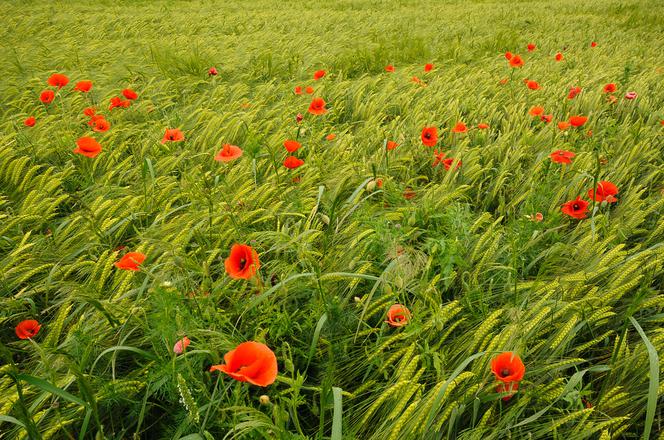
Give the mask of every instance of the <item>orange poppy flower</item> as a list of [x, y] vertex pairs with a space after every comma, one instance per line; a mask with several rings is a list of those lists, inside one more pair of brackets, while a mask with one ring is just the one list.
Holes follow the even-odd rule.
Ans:
[[422, 131], [421, 135], [421, 139], [423, 144], [428, 147], [432, 147], [436, 145], [438, 138], [437, 131], [437, 127], [425, 127]]
[[479, 123], [477, 127], [479, 128], [477, 129], [484, 130], [489, 128], [489, 125], [485, 123]]
[[332, 133], [330, 134], [328, 134], [325, 138], [326, 140], [331, 141], [335, 139], [336, 138], [336, 134]]
[[110, 129], [110, 123], [107, 121], [102, 117], [98, 118], [94, 121], [94, 123], [93, 130], [97, 132], [104, 132]]
[[301, 148], [301, 144], [298, 142], [294, 140], [286, 140], [283, 144], [286, 149], [289, 153], [292, 153], [296, 151], [300, 148]]
[[434, 68], [433, 64], [429, 63], [427, 63], [426, 65], [425, 63], [424, 70], [426, 72], [430, 72]]
[[37, 320], [24, 320], [19, 323], [15, 328], [15, 332], [18, 338], [23, 339], [29, 339], [37, 335], [41, 327]]
[[605, 93], [613, 93], [617, 91], [617, 87], [615, 83], [609, 83], [604, 86], [603, 91]]
[[529, 89], [533, 90], [537, 90], [541, 88], [538, 82], [537, 82], [533, 80], [527, 80], [526, 83], [526, 85]]
[[101, 146], [94, 138], [90, 137], [81, 137], [76, 141], [77, 148], [73, 150], [74, 153], [79, 154], [91, 158], [95, 158], [102, 150]]
[[409, 321], [411, 317], [411, 312], [404, 306], [400, 304], [393, 304], [389, 309], [387, 313], [387, 319], [385, 322], [389, 325], [393, 327], [400, 327], [406, 325]]
[[569, 122], [565, 121], [561, 121], [557, 123], [557, 125], [560, 130], [564, 130], [568, 129], [571, 125]]
[[260, 263], [258, 254], [252, 247], [242, 244], [234, 244], [231, 248], [229, 256], [225, 261], [225, 269], [229, 276], [234, 279], [249, 279], [253, 277], [260, 268]]
[[556, 163], [565, 164], [571, 164], [572, 160], [575, 156], [575, 153], [569, 151], [563, 150], [557, 150], [550, 154], [551, 160]]
[[383, 187], [383, 183], [384, 183], [382, 178], [377, 178], [375, 182], [377, 187], [379, 189]]
[[239, 158], [243, 155], [243, 150], [237, 146], [229, 144], [224, 144], [221, 150], [217, 154], [214, 158], [215, 161], [225, 162], [229, 162]]
[[509, 51], [504, 54], [504, 55], [507, 60], [511, 60], [513, 58], [513, 54]]
[[570, 117], [569, 122], [572, 126], [576, 127], [580, 127], [584, 125], [587, 121], [589, 117], [581, 116], [574, 116]]
[[396, 149], [398, 145], [396, 142], [392, 141], [387, 141], [386, 146], [387, 150], [390, 151]]
[[403, 196], [406, 200], [410, 200], [414, 198], [416, 195], [415, 191], [414, 191], [410, 188], [406, 188], [403, 192]]
[[455, 133], [466, 133], [468, 130], [467, 126], [462, 122], [457, 122], [451, 131]]
[[434, 150], [434, 161], [432, 165], [432, 167], [435, 167], [441, 163], [442, 163], [446, 155], [446, 153], [441, 151], [439, 152], [438, 150]]
[[214, 67], [210, 67], [208, 71], [208, 75], [211, 76], [216, 76], [218, 73], [217, 69]]
[[32, 127], [35, 125], [36, 121], [36, 120], [34, 116], [30, 116], [24, 120], [24, 125], [28, 127]]
[[394, 72], [395, 70], [394, 66], [392, 65], [388, 65], [385, 67], [385, 71], [390, 72]]
[[[492, 359], [491, 364], [491, 369], [496, 379], [503, 383], [497, 387], [497, 392], [511, 392], [518, 389], [518, 383], [523, 379], [526, 370], [525, 366], [518, 355], [512, 352], [503, 352]], [[502, 399], [507, 401], [514, 393], [510, 394]]]
[[306, 93], [309, 94], [313, 94], [314, 92], [314, 88], [310, 86], [307, 86], [305, 90]]
[[40, 101], [45, 104], [49, 104], [54, 100], [55, 94], [52, 90], [45, 90], [41, 92], [40, 97]]
[[48, 84], [54, 87], [62, 88], [63, 87], [67, 85], [69, 81], [69, 78], [65, 75], [56, 73], [56, 74], [51, 75], [48, 79]]
[[299, 95], [303, 94], [302, 93], [302, 87], [300, 86], [296, 86], [294, 89], [294, 94]]
[[88, 93], [92, 88], [92, 84], [93, 85], [92, 81], [87, 80], [84, 80], [77, 82], [75, 86], [74, 85], [74, 90]]
[[591, 41], [591, 47], [596, 47], [597, 45], [597, 43], [593, 41], [592, 43]]
[[534, 218], [534, 221], [539, 222], [543, 221], [543, 214], [541, 212], [537, 212]]
[[541, 116], [544, 112], [544, 108], [540, 106], [534, 106], [529, 110], [529, 114], [534, 117]]
[[567, 98], [569, 99], [573, 99], [579, 94], [583, 91], [582, 90], [581, 88], [577, 86], [578, 87], [571, 87]]
[[164, 144], [167, 142], [179, 142], [184, 140], [184, 136], [183, 132], [179, 129], [175, 128], [177, 129], [166, 129], [164, 136], [162, 139], [161, 143]]
[[499, 79], [499, 84], [502, 85], [508, 84], [509, 80], [508, 78], [504, 78], [500, 80]]
[[249, 341], [240, 344], [234, 349], [224, 355], [224, 360], [225, 364], [215, 365], [210, 368], [210, 371], [222, 371], [238, 381], [251, 383], [251, 384], [264, 387], [275, 382], [278, 372], [277, 360], [273, 351], [267, 345], [257, 342]]
[[117, 261], [114, 265], [119, 269], [123, 270], [136, 271], [140, 271], [140, 265], [146, 260], [146, 255], [138, 252], [128, 252]]
[[322, 78], [326, 75], [326, 71], [324, 70], [319, 70], [315, 72], [313, 78], [314, 80], [318, 80]]
[[591, 188], [588, 192], [589, 199], [590, 198], [600, 202], [605, 201], [612, 203], [616, 202], [618, 200], [614, 197], [619, 193], [618, 189], [616, 185], [609, 181], [599, 181], [596, 189], [594, 192]]
[[87, 107], [89, 108], [85, 108], [83, 112], [84, 115], [90, 117], [95, 115], [96, 111], [97, 110], [93, 107]]
[[543, 115], [539, 118], [545, 123], [549, 123], [552, 121], [553, 117], [553, 115], [551, 114], [547, 115]]
[[563, 60], [563, 58], [564, 58], [562, 53], [558, 52], [555, 56], [555, 60], [559, 62]]
[[126, 99], [130, 100], [134, 100], [138, 98], [138, 96], [136, 92], [133, 90], [128, 88], [123, 90], [122, 89], [122, 94]]
[[119, 97], [115, 96], [110, 99], [109, 111], [110, 110], [117, 107], [127, 108], [130, 106], [131, 102], [127, 100], [123, 100]]
[[527, 46], [527, 50], [530, 52], [534, 51], [536, 49], [536, 45], [533, 43], [529, 43]]
[[176, 342], [173, 348], [173, 352], [177, 355], [182, 354], [190, 344], [191, 342], [189, 338], [185, 336], [184, 337]]
[[589, 203], [578, 196], [575, 200], [568, 201], [562, 205], [561, 211], [565, 214], [576, 219], [583, 219], [587, 217], [588, 207]]
[[304, 161], [294, 156], [289, 156], [284, 160], [283, 164], [286, 168], [291, 169], [295, 169], [303, 165]]
[[327, 113], [327, 109], [325, 107], [326, 103], [325, 102], [322, 98], [314, 98], [311, 103], [308, 109], [308, 112], [315, 115], [322, 115]]
[[519, 68], [523, 67], [525, 63], [519, 55], [514, 55], [509, 60], [509, 65], [513, 68]]

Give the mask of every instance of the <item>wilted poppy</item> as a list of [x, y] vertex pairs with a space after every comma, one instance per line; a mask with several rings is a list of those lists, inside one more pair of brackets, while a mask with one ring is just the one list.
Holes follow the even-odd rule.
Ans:
[[140, 271], [140, 265], [146, 260], [146, 255], [139, 252], [128, 252], [117, 261], [114, 265], [119, 269], [133, 271]]
[[536, 45], [533, 43], [529, 43], [527, 46], [527, 50], [530, 52], [534, 51], [536, 49]]
[[220, 150], [214, 158], [214, 160], [224, 162], [229, 162], [234, 160], [242, 156], [243, 150], [237, 146], [233, 145], [227, 143], [223, 145], [222, 149]]
[[489, 127], [489, 125], [485, 123], [480, 123], [477, 125], [478, 129], [482, 130], [490, 128]]
[[311, 103], [308, 109], [308, 112], [315, 115], [322, 115], [327, 113], [327, 109], [325, 107], [326, 103], [325, 102], [322, 98], [314, 98]]
[[[525, 374], [525, 366], [518, 355], [512, 352], [503, 352], [492, 359], [491, 364], [491, 369], [496, 379], [503, 383], [497, 387], [497, 392], [511, 392], [516, 390], [520, 381], [522, 380]], [[508, 400], [513, 394], [512, 392], [510, 395], [503, 398], [503, 400]]]
[[616, 202], [618, 200], [614, 197], [619, 193], [618, 189], [616, 185], [609, 181], [599, 181], [596, 189], [594, 192], [592, 189], [588, 191], [588, 195], [590, 198], [600, 202], [605, 201], [612, 203]]
[[54, 100], [55, 94], [52, 90], [45, 90], [41, 92], [40, 97], [40, 101], [45, 104], [49, 104]]
[[411, 314], [407, 307], [400, 304], [393, 304], [389, 309], [387, 313], [387, 319], [385, 322], [389, 325], [393, 327], [400, 327], [406, 325], [411, 318]]
[[306, 93], [309, 94], [313, 94], [314, 92], [314, 88], [310, 86], [307, 86], [305, 90]]
[[179, 340], [175, 343], [173, 348], [173, 352], [178, 355], [183, 353], [190, 344], [191, 342], [189, 338], [185, 336], [183, 338]]
[[217, 69], [214, 67], [210, 67], [208, 70], [208, 75], [211, 76], [216, 76], [218, 73]]
[[104, 132], [110, 129], [110, 123], [102, 117], [100, 118], [95, 119], [93, 127], [93, 130], [97, 132]]
[[582, 90], [580, 87], [576, 86], [577, 87], [571, 87], [568, 94], [568, 99], [573, 99], [579, 94], [583, 91]]
[[638, 96], [636, 92], [632, 91], [628, 92], [624, 95], [625, 99], [632, 100], [636, 98]]
[[394, 66], [392, 65], [389, 65], [385, 66], [385, 71], [390, 72], [394, 72], [395, 70]]
[[617, 88], [616, 84], [614, 83], [607, 83], [603, 88], [603, 92], [606, 93], [612, 93], [616, 92]]
[[588, 206], [589, 204], [587, 201], [583, 200], [579, 196], [574, 200], [569, 201], [563, 204], [561, 210], [563, 213], [576, 219], [583, 219], [587, 217]]
[[260, 268], [260, 263], [258, 254], [252, 247], [242, 244], [234, 244], [231, 248], [229, 257], [225, 261], [225, 269], [229, 276], [234, 279], [249, 279], [253, 277]]
[[564, 60], [562, 59], [564, 58], [562, 53], [558, 52], [555, 56], [555, 60], [559, 62], [560, 61]]
[[462, 122], [457, 122], [451, 131], [455, 133], [466, 133], [468, 130], [467, 126]]
[[48, 84], [54, 87], [62, 88], [63, 87], [67, 85], [69, 81], [69, 78], [65, 75], [56, 73], [56, 74], [51, 75], [48, 79]]
[[326, 140], [331, 141], [335, 139], [336, 138], [336, 134], [332, 133], [328, 134], [325, 138]]
[[86, 116], [91, 117], [95, 115], [96, 113], [96, 109], [93, 107], [88, 107], [84, 109], [83, 114]]
[[537, 90], [541, 88], [538, 82], [533, 80], [528, 80], [526, 81], [526, 85], [529, 89], [533, 90]]
[[262, 343], [252, 341], [248, 341], [240, 344], [234, 349], [224, 355], [225, 364], [215, 365], [210, 368], [210, 371], [222, 371], [238, 381], [251, 383], [251, 384], [264, 387], [275, 382], [278, 372], [277, 360], [273, 351], [266, 345]]
[[32, 127], [35, 125], [36, 121], [36, 120], [34, 116], [30, 116], [24, 120], [24, 125], [28, 127]]
[[575, 156], [575, 153], [569, 151], [563, 150], [557, 150], [550, 154], [551, 160], [556, 163], [565, 164], [571, 164], [572, 160]]
[[289, 156], [284, 160], [283, 164], [286, 168], [291, 169], [295, 169], [303, 165], [304, 161], [294, 156]]
[[91, 158], [95, 158], [102, 150], [101, 146], [94, 138], [90, 137], [81, 137], [76, 141], [77, 147], [73, 151], [74, 153], [79, 154]]
[[529, 114], [534, 117], [541, 116], [544, 112], [544, 108], [540, 106], [534, 106], [529, 110]]
[[564, 130], [568, 129], [571, 125], [569, 122], [565, 121], [561, 121], [557, 123], [557, 125], [560, 130]]
[[434, 67], [433, 64], [429, 63], [427, 63], [426, 65], [425, 63], [424, 70], [426, 72], [430, 72], [433, 68]]
[[133, 90], [128, 88], [123, 90], [122, 89], [122, 93], [125, 98], [129, 100], [134, 100], [138, 98], [138, 96], [136, 92]]
[[322, 78], [326, 75], [326, 71], [324, 70], [319, 70], [315, 72], [313, 78], [314, 80], [318, 80]]
[[301, 144], [298, 142], [294, 140], [286, 140], [283, 144], [286, 149], [288, 152], [292, 153], [296, 151], [300, 148], [301, 148]]
[[584, 125], [587, 121], [589, 117], [581, 116], [572, 116], [569, 118], [569, 122], [572, 126], [576, 127], [580, 127]]
[[299, 95], [303, 94], [302, 93], [302, 87], [300, 86], [296, 86], [294, 89], [294, 94]]
[[164, 144], [167, 142], [179, 142], [184, 140], [184, 136], [183, 132], [179, 129], [175, 128], [177, 129], [166, 129], [164, 136], [162, 139], [161, 143]]
[[37, 335], [41, 327], [38, 321], [34, 320], [23, 320], [16, 326], [15, 331], [16, 335], [21, 339], [29, 339]]
[[525, 63], [519, 55], [513, 55], [509, 60], [509, 65], [513, 68], [519, 68], [523, 67]]
[[386, 145], [386, 149], [389, 151], [394, 150], [398, 145], [396, 142], [392, 141], [387, 141]]
[[436, 145], [438, 138], [437, 131], [437, 127], [425, 127], [422, 131], [421, 135], [421, 139], [423, 144], [428, 147], [432, 147]]
[[93, 85], [92, 81], [87, 80], [84, 80], [77, 82], [74, 87], [74, 90], [88, 93], [92, 88], [92, 84]]

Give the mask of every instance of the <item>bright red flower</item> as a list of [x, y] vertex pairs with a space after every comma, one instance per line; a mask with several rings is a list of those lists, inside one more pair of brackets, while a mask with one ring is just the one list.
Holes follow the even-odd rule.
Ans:
[[161, 143], [164, 144], [167, 142], [179, 142], [184, 140], [184, 136], [183, 132], [179, 129], [175, 128], [176, 129], [166, 129], [164, 136], [162, 139]]
[[273, 351], [267, 345], [257, 342], [249, 341], [240, 344], [234, 349], [224, 355], [225, 364], [215, 365], [210, 368], [210, 371], [222, 371], [238, 381], [251, 383], [251, 384], [263, 387], [270, 385], [275, 382], [278, 372], [277, 360]]
[[309, 94], [313, 94], [314, 92], [314, 88], [310, 86], [307, 86], [305, 90], [306, 93]]
[[570, 99], [574, 99], [576, 96], [582, 92], [582, 90], [580, 87], [576, 86], [577, 87], [571, 87], [567, 98]]
[[617, 87], [615, 83], [609, 83], [604, 86], [603, 91], [605, 93], [613, 93], [617, 91]]
[[533, 80], [527, 80], [526, 83], [526, 85], [529, 89], [533, 90], [537, 90], [541, 88], [538, 82], [537, 82]]
[[30, 116], [24, 120], [24, 125], [28, 127], [32, 127], [35, 125], [36, 121], [36, 120], [34, 116]]
[[301, 148], [301, 144], [298, 142], [294, 140], [286, 140], [283, 144], [286, 149], [289, 153], [292, 153], [296, 151], [300, 148]]
[[530, 52], [534, 51], [536, 49], [536, 45], [532, 43], [529, 43], [527, 46], [527, 50]]
[[93, 107], [87, 107], [89, 108], [85, 108], [83, 112], [84, 115], [90, 117], [94, 116], [96, 113], [96, 109]]
[[406, 325], [411, 318], [411, 314], [407, 307], [400, 304], [393, 304], [389, 309], [387, 313], [387, 319], [385, 322], [389, 325], [393, 327], [400, 327]]
[[211, 76], [216, 76], [218, 73], [217, 69], [214, 67], [210, 67], [208, 71], [208, 75]]
[[294, 89], [294, 94], [299, 95], [303, 94], [302, 93], [302, 87], [300, 86], [296, 86]]
[[138, 98], [138, 94], [133, 90], [128, 88], [123, 90], [122, 89], [122, 93], [125, 98], [129, 100], [134, 100]]
[[313, 78], [314, 80], [318, 80], [322, 78], [326, 75], [326, 71], [324, 70], [319, 70], [315, 72]]
[[511, 394], [503, 398], [503, 400], [508, 400], [514, 393], [512, 392], [519, 388], [518, 387], [519, 382], [523, 379], [526, 370], [525, 366], [518, 355], [512, 352], [503, 352], [492, 359], [491, 364], [491, 369], [496, 379], [502, 383], [497, 388], [497, 392], [511, 392]]
[[224, 144], [221, 150], [217, 154], [214, 158], [215, 161], [228, 162], [235, 160], [242, 156], [243, 150], [239, 147], [234, 145], [228, 144]]
[[540, 118], [544, 123], [549, 123], [552, 121], [553, 117], [553, 115], [551, 114], [547, 115], [541, 115]]
[[110, 129], [110, 123], [103, 118], [103, 115], [102, 117], [95, 119], [94, 123], [93, 130], [97, 132], [104, 132]]
[[513, 68], [519, 68], [523, 67], [525, 63], [519, 55], [515, 55], [510, 59], [509, 60], [509, 65]]
[[543, 214], [541, 212], [537, 212], [534, 218], [534, 221], [539, 222], [543, 221]]
[[138, 252], [128, 252], [117, 261], [114, 265], [119, 269], [123, 270], [136, 271], [140, 271], [140, 265], [146, 260], [146, 255]]
[[304, 161], [297, 158], [297, 157], [293, 156], [289, 156], [284, 160], [283, 164], [286, 168], [291, 169], [295, 169], [303, 165]]
[[456, 160], [456, 164], [454, 167], [455, 170], [460, 168], [463, 162], [454, 158], [444, 158], [442, 162], [446, 170], [450, 170], [455, 162]]
[[540, 106], [534, 106], [529, 110], [529, 114], [534, 117], [541, 116], [544, 112], [544, 108]]
[[335, 139], [336, 138], [336, 134], [332, 133], [328, 134], [325, 138], [326, 140], [331, 141]]
[[434, 161], [432, 165], [434, 167], [435, 167], [441, 163], [442, 163], [446, 155], [446, 153], [441, 151], [439, 152], [438, 150], [434, 150]]
[[396, 142], [392, 141], [387, 141], [386, 145], [386, 149], [389, 151], [394, 150], [398, 145]]
[[24, 320], [19, 323], [15, 328], [15, 332], [18, 338], [23, 339], [28, 339], [32, 338], [37, 335], [41, 327], [37, 320]]
[[591, 47], [596, 47], [597, 45], [597, 43], [593, 41], [592, 43], [591, 41]]
[[572, 126], [576, 127], [580, 127], [584, 125], [587, 121], [589, 117], [581, 116], [571, 116], [569, 120], [569, 122]]
[[433, 64], [429, 63], [427, 63], [426, 65], [425, 63], [424, 70], [426, 72], [430, 72], [434, 68]]
[[45, 104], [49, 104], [54, 100], [55, 94], [52, 90], [45, 90], [41, 92], [40, 97], [40, 101]]
[[566, 121], [561, 121], [557, 123], [558, 128], [562, 131], [567, 129], [572, 125], [568, 122]]
[[563, 150], [557, 150], [550, 154], [551, 160], [556, 163], [565, 164], [571, 164], [572, 160], [575, 156], [575, 153], [569, 151]]
[[395, 70], [394, 66], [392, 65], [389, 65], [385, 66], [385, 71], [390, 72], [394, 72]]
[[438, 138], [437, 131], [437, 127], [425, 127], [422, 131], [421, 135], [421, 139], [423, 144], [428, 147], [432, 147], [436, 145]]
[[308, 112], [315, 115], [322, 115], [327, 113], [327, 109], [325, 107], [326, 103], [325, 102], [322, 98], [314, 98], [311, 103], [308, 109]]
[[225, 261], [225, 269], [229, 276], [234, 279], [249, 279], [253, 277], [260, 268], [260, 264], [259, 257], [256, 251], [248, 245], [240, 244], [234, 244], [231, 248], [229, 256]]
[[109, 111], [110, 110], [117, 107], [127, 108], [130, 106], [131, 102], [127, 100], [123, 100], [119, 97], [115, 96], [110, 99]]
[[504, 54], [504, 55], [507, 60], [511, 60], [513, 58], [513, 54], [509, 51]]
[[490, 128], [489, 127], [489, 125], [485, 123], [479, 123], [477, 127], [482, 130]]
[[84, 80], [77, 82], [74, 87], [74, 90], [88, 93], [92, 88], [93, 84], [92, 81], [87, 80]]
[[58, 87], [59, 89], [67, 85], [69, 81], [69, 78], [65, 75], [56, 73], [56, 74], [51, 75], [48, 79], [48, 84], [54, 87]]
[[95, 158], [102, 150], [101, 146], [94, 138], [90, 137], [81, 137], [76, 141], [77, 147], [73, 151], [74, 153], [83, 155], [89, 158]]
[[500, 80], [499, 79], [499, 84], [502, 85], [508, 84], [509, 80], [508, 78], [504, 78]]
[[462, 122], [457, 122], [451, 131], [455, 133], [466, 133], [468, 130], [467, 126]]
[[568, 201], [562, 205], [561, 211], [565, 214], [576, 219], [583, 219], [587, 217], [588, 207], [589, 203], [578, 196], [575, 200]]
[[612, 203], [616, 202], [618, 200], [614, 197], [619, 193], [618, 189], [616, 185], [609, 181], [600, 181], [597, 186], [596, 190], [594, 192], [592, 189], [588, 191], [588, 195], [590, 198], [600, 202], [605, 201]]
[[555, 60], [558, 61], [558, 62], [563, 60], [563, 54], [559, 52], [555, 56]]

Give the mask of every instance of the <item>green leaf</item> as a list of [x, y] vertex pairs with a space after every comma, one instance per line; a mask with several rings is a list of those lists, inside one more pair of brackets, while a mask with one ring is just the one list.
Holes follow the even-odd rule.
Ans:
[[74, 403], [78, 404], [85, 407], [89, 409], [89, 406], [86, 402], [62, 389], [57, 387], [49, 382], [39, 378], [25, 374], [19, 374], [17, 378], [24, 381], [29, 384], [39, 388], [52, 394]]
[[633, 317], [629, 317], [632, 324], [634, 326], [644, 342], [648, 352], [650, 366], [649, 377], [650, 375], [645, 426], [644, 428], [643, 439], [646, 440], [650, 439], [650, 434], [654, 420], [655, 413], [657, 409], [658, 392], [659, 384], [659, 360], [657, 352], [655, 348], [652, 344], [639, 324]]
[[332, 387], [334, 404], [332, 427], [331, 440], [342, 440], [342, 418], [343, 414], [342, 399], [342, 389], [338, 387]]

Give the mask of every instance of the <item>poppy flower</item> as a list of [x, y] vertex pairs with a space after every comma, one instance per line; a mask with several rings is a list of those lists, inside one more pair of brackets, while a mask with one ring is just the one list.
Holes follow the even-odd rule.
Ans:
[[442, 162], [446, 170], [449, 171], [452, 167], [456, 160], [456, 164], [454, 167], [455, 170], [460, 168], [463, 162], [454, 158], [445, 158]]
[[477, 127], [479, 128], [477, 129], [484, 130], [489, 128], [489, 125], [485, 123], [479, 123]]
[[536, 49], [536, 45], [532, 43], [529, 43], [527, 46], [527, 50], [530, 52], [534, 51]]
[[319, 70], [315, 72], [313, 78], [314, 80], [318, 80], [322, 78], [326, 75], [326, 71], [324, 70]]
[[538, 82], [537, 82], [533, 80], [527, 80], [526, 83], [526, 85], [529, 89], [533, 90], [537, 90], [541, 88]]
[[128, 252], [120, 258], [121, 259], [114, 264], [117, 268], [123, 270], [137, 271], [141, 270], [139, 266], [146, 260], [146, 255], [139, 252]]
[[122, 89], [122, 94], [126, 99], [130, 100], [134, 100], [138, 98], [138, 94], [133, 90], [128, 88], [123, 90]]
[[591, 47], [596, 47], [597, 45], [597, 43], [593, 41], [592, 43], [591, 41]]
[[394, 72], [395, 70], [394, 66], [392, 65], [389, 65], [385, 66], [385, 71], [390, 72]]
[[167, 142], [179, 142], [184, 140], [184, 136], [183, 132], [179, 129], [175, 128], [177, 129], [166, 129], [164, 136], [162, 139], [161, 143], [164, 144]]
[[382, 178], [377, 178], [375, 181], [376, 185], [379, 189], [383, 187], [383, 183], [384, 183]]
[[504, 78], [500, 80], [499, 79], [499, 84], [502, 85], [508, 84], [509, 80], [508, 78]]
[[74, 90], [83, 92], [87, 93], [88, 92], [92, 89], [92, 81], [87, 80], [84, 80], [77, 82], [74, 87]]
[[38, 321], [34, 320], [23, 320], [16, 326], [15, 331], [16, 335], [21, 339], [29, 339], [37, 335], [41, 327]]
[[568, 94], [568, 99], [574, 99], [577, 95], [581, 93], [582, 89], [580, 87], [576, 86], [577, 87], [571, 87]]
[[588, 195], [590, 198], [600, 202], [605, 201], [612, 203], [616, 202], [618, 200], [614, 197], [619, 193], [617, 186], [611, 182], [607, 181], [599, 181], [596, 189], [594, 192], [592, 189], [588, 191]]
[[229, 256], [224, 262], [226, 271], [231, 278], [236, 279], [249, 279], [253, 277], [260, 268], [260, 263], [258, 254], [252, 247], [242, 244], [234, 244], [231, 248]]
[[110, 99], [109, 111], [110, 110], [117, 107], [127, 108], [130, 106], [131, 102], [127, 100], [123, 100], [119, 97], [115, 96]]
[[336, 138], [336, 134], [332, 133], [330, 134], [328, 134], [325, 138], [326, 140], [331, 141], [335, 139]]
[[534, 218], [534, 221], [539, 222], [543, 221], [543, 214], [541, 212], [537, 212]]
[[90, 117], [94, 116], [96, 113], [96, 109], [93, 107], [87, 107], [89, 108], [85, 108], [83, 112], [84, 115]]
[[283, 144], [286, 149], [289, 153], [292, 153], [296, 151], [300, 148], [301, 148], [301, 144], [298, 142], [294, 140], [286, 140]]
[[513, 58], [513, 54], [509, 51], [504, 54], [504, 55], [507, 60], [511, 60]]
[[571, 116], [569, 120], [569, 122], [572, 126], [576, 127], [580, 127], [584, 125], [587, 122], [588, 118], [584, 116]]
[[534, 117], [541, 116], [544, 112], [544, 108], [540, 106], [534, 106], [529, 110], [529, 114]]
[[523, 67], [525, 63], [519, 55], [513, 55], [509, 60], [509, 65], [513, 68], [519, 68]]
[[553, 119], [553, 115], [551, 114], [547, 115], [541, 115], [539, 119], [545, 123], [550, 123], [552, 120]]
[[616, 92], [617, 88], [616, 84], [614, 83], [607, 83], [603, 88], [603, 92], [606, 93], [612, 93]]
[[69, 78], [65, 75], [56, 73], [56, 74], [51, 75], [48, 79], [48, 84], [54, 87], [58, 87], [59, 89], [67, 85], [69, 81]]
[[416, 195], [415, 191], [414, 191], [410, 188], [406, 188], [403, 192], [403, 196], [406, 200], [410, 200], [414, 198]]
[[563, 60], [563, 54], [559, 52], [555, 55], [555, 59], [558, 63], [559, 62]]
[[403, 326], [407, 324], [411, 317], [411, 313], [408, 308], [400, 304], [393, 304], [389, 309], [387, 313], [387, 319], [385, 322], [389, 325], [393, 327], [399, 327]]
[[238, 381], [251, 383], [251, 384], [264, 387], [273, 383], [276, 379], [278, 371], [277, 360], [273, 351], [265, 344], [253, 341], [249, 341], [240, 344], [234, 349], [224, 355], [224, 360], [225, 364], [215, 365], [210, 368], [210, 371], [222, 371]]
[[34, 116], [30, 116], [24, 120], [24, 125], [28, 127], [32, 127], [35, 125], [36, 121], [36, 120]]
[[438, 164], [442, 163], [446, 155], [446, 153], [441, 151], [440, 153], [438, 150], [434, 150], [434, 161], [432, 165], [432, 167], [436, 167]]
[[390, 151], [396, 149], [398, 145], [396, 142], [392, 141], [387, 141], [386, 146], [387, 150]]
[[294, 156], [289, 156], [284, 160], [283, 164], [286, 168], [291, 169], [295, 169], [303, 165], [304, 161]]
[[183, 338], [179, 340], [175, 343], [173, 348], [173, 352], [178, 355], [183, 353], [190, 344], [191, 342], [189, 338], [185, 336]]
[[83, 155], [89, 158], [95, 158], [102, 150], [101, 146], [94, 138], [90, 137], [81, 137], [76, 141], [77, 148], [73, 150], [74, 153]]
[[102, 117], [97, 119], [94, 122], [93, 130], [97, 132], [104, 132], [110, 129], [110, 123]]
[[[525, 372], [525, 366], [518, 355], [512, 352], [503, 352], [492, 359], [491, 364], [491, 369], [496, 379], [503, 383], [497, 387], [497, 392], [508, 392], [518, 390], [518, 383], [523, 379]], [[503, 400], [508, 400], [511, 396], [511, 394], [503, 398]]]
[[567, 130], [571, 125], [569, 122], [565, 121], [561, 121], [557, 123], [558, 128], [562, 131], [563, 130]]
[[299, 95], [303, 94], [302, 93], [302, 87], [300, 86], [296, 86], [294, 89], [294, 94]]
[[45, 90], [41, 92], [40, 97], [40, 101], [45, 104], [49, 104], [54, 100], [55, 94], [52, 90]]
[[104, 119], [104, 116], [100, 114], [95, 114], [97, 115], [92, 115], [89, 120], [88, 123], [89, 126], [92, 127], [95, 125], [98, 120], [103, 119]]
[[579, 195], [575, 200], [568, 201], [562, 205], [561, 211], [565, 214], [576, 219], [583, 219], [587, 217], [588, 205], [590, 204], [586, 201], [582, 200]]
[[310, 86], [307, 86], [305, 90], [306, 93], [309, 94], [313, 94], [314, 92], [314, 88]]
[[625, 99], [632, 100], [636, 98], [638, 96], [636, 92], [632, 91], [628, 92], [624, 95]]
[[425, 63], [424, 70], [425, 72], [429, 72], [434, 69], [432, 68], [434, 67], [433, 64], [429, 63], [427, 63], [426, 65]]
[[303, 115], [300, 113], [299, 112], [296, 116], [296, 121], [299, 125], [303, 119]]
[[569, 151], [563, 150], [557, 150], [550, 154], [551, 160], [556, 163], [565, 164], [571, 164], [572, 160], [575, 156], [575, 153]]
[[208, 71], [208, 75], [211, 76], [216, 76], [218, 73], [217, 69], [214, 67], [210, 67]]
[[468, 130], [467, 126], [462, 122], [457, 122], [451, 131], [455, 133], [466, 133]]
[[239, 158], [243, 155], [243, 150], [237, 146], [229, 144], [224, 144], [221, 150], [217, 154], [214, 158], [215, 161], [225, 162], [229, 162]]
[[326, 103], [325, 102], [322, 98], [314, 98], [311, 103], [308, 109], [308, 112], [315, 115], [322, 115], [327, 113], [327, 109], [325, 107]]
[[421, 135], [421, 139], [423, 144], [428, 147], [432, 147], [436, 145], [438, 138], [437, 131], [437, 127], [425, 127], [422, 131]]

